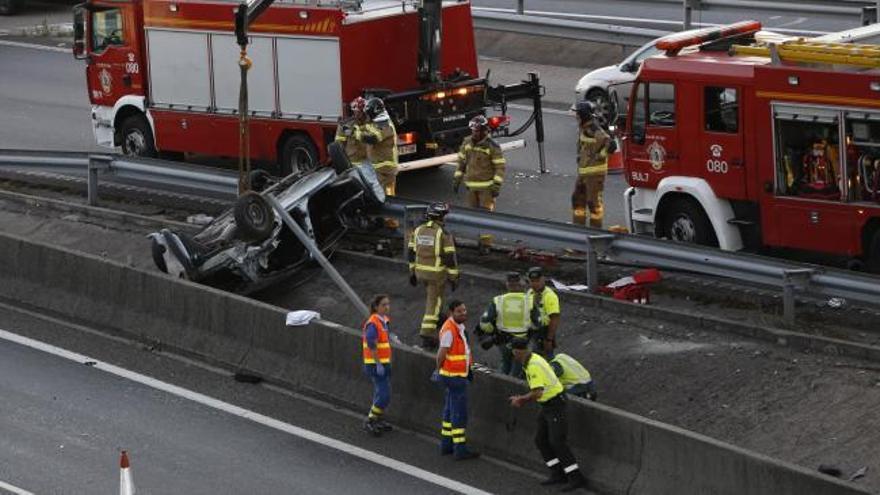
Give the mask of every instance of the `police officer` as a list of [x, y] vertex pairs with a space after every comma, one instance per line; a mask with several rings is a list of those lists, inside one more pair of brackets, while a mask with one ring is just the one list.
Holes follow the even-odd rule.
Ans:
[[566, 393], [572, 395], [588, 399], [593, 401], [597, 401], [597, 393], [595, 385], [590, 373], [582, 364], [572, 357], [564, 353], [558, 353], [549, 363], [553, 369], [556, 375], [565, 388]]
[[457, 288], [459, 273], [453, 236], [444, 229], [443, 221], [449, 210], [448, 204], [440, 202], [430, 204], [426, 213], [427, 221], [417, 227], [413, 232], [408, 244], [408, 257], [410, 273], [410, 284], [414, 287], [422, 283], [426, 290], [426, 305], [420, 329], [420, 334], [423, 348], [431, 350], [437, 347], [437, 330], [440, 324], [439, 318], [443, 304], [446, 283], [449, 282], [453, 291]]
[[369, 121], [363, 128], [359, 128], [355, 134], [357, 139], [367, 144], [367, 154], [377, 174], [380, 183], [388, 196], [394, 196], [396, 192], [396, 179], [398, 166], [397, 132], [381, 98], [373, 97], [366, 101], [364, 112]]
[[364, 98], [359, 96], [352, 100], [350, 104], [350, 108], [352, 116], [339, 124], [336, 131], [335, 141], [340, 142], [344, 147], [344, 151], [352, 164], [358, 165], [367, 159], [367, 145], [362, 141], [355, 138], [367, 123], [366, 115], [364, 112], [366, 101]]
[[551, 288], [547, 287], [542, 267], [533, 267], [528, 270], [530, 287], [526, 295], [531, 304], [531, 310], [530, 314], [532, 325], [532, 335], [535, 350], [547, 359], [552, 359], [556, 345], [556, 335], [560, 320], [560, 305], [558, 296]]
[[575, 110], [579, 128], [578, 143], [578, 175], [572, 197], [573, 224], [586, 225], [586, 214], [589, 209], [591, 227], [601, 228], [604, 214], [604, 205], [603, 194], [605, 178], [608, 167], [608, 157], [613, 145], [613, 141], [607, 133], [601, 128], [600, 118], [596, 113], [596, 107], [592, 102], [583, 101], [576, 103]]
[[[469, 207], [495, 211], [495, 200], [499, 195], [504, 179], [505, 166], [506, 162], [499, 144], [489, 137], [489, 124], [485, 116], [478, 115], [470, 120], [469, 124], [472, 134], [464, 139], [458, 154], [458, 167], [454, 175], [453, 189], [457, 193], [463, 180], [468, 190], [467, 203]], [[480, 235], [479, 248], [481, 254], [487, 254], [490, 250], [492, 242], [492, 236], [487, 234]]]
[[517, 408], [529, 402], [534, 401], [541, 405], [535, 441], [546, 465], [551, 471], [551, 476], [540, 484], [547, 485], [567, 483], [562, 492], [572, 491], [583, 487], [586, 482], [580, 470], [576, 459], [567, 444], [567, 422], [566, 411], [567, 405], [563, 386], [546, 360], [528, 349], [528, 339], [514, 339], [512, 344], [514, 357], [523, 367], [530, 391], [526, 394], [509, 397], [510, 404]]
[[487, 350], [494, 345], [498, 346], [501, 356], [500, 372], [514, 376], [521, 377], [522, 368], [513, 360], [510, 342], [514, 337], [527, 338], [530, 325], [530, 313], [531, 305], [526, 296], [520, 273], [516, 272], [508, 272], [506, 279], [507, 292], [493, 298], [481, 317], [476, 333], [483, 348]]
[[469, 449], [466, 440], [467, 408], [467, 389], [471, 371], [472, 357], [465, 330], [465, 325], [467, 318], [467, 308], [461, 301], [453, 300], [449, 306], [449, 316], [441, 328], [439, 347], [436, 358], [436, 368], [431, 377], [432, 381], [442, 383], [445, 389], [445, 402], [443, 412], [441, 432], [441, 455], [454, 454], [455, 460], [465, 460], [477, 458], [480, 454]]

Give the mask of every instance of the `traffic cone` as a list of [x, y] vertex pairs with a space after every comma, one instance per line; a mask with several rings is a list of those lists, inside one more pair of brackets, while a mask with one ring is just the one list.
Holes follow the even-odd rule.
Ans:
[[120, 484], [119, 495], [135, 495], [135, 488], [133, 484], [129, 461], [127, 453], [124, 449], [121, 453], [120, 464]]

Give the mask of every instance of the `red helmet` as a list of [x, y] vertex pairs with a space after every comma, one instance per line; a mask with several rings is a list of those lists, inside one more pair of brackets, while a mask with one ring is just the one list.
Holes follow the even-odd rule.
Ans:
[[365, 108], [366, 104], [366, 100], [362, 97], [358, 96], [350, 102], [350, 108], [352, 112], [359, 111], [363, 112]]

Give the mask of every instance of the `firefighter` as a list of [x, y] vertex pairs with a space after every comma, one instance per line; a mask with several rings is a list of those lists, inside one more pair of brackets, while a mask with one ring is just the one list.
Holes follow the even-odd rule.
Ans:
[[351, 163], [355, 165], [360, 165], [363, 161], [367, 159], [367, 151], [366, 144], [362, 141], [355, 139], [355, 134], [360, 135], [360, 132], [367, 123], [366, 115], [364, 112], [366, 100], [360, 96], [351, 101], [350, 108], [352, 114], [351, 118], [343, 121], [338, 125], [335, 137], [335, 141], [340, 142], [344, 147], [345, 152]]
[[380, 183], [388, 196], [394, 196], [396, 191], [396, 178], [398, 165], [397, 132], [381, 98], [374, 97], [367, 100], [364, 109], [365, 114], [369, 121], [366, 125], [355, 133], [357, 139], [367, 144], [367, 154], [377, 174]]
[[426, 215], [427, 221], [414, 229], [408, 245], [408, 257], [410, 273], [410, 284], [415, 287], [420, 283], [426, 288], [426, 305], [420, 329], [422, 345], [425, 349], [432, 350], [437, 347], [437, 330], [440, 324], [439, 319], [443, 303], [446, 282], [449, 282], [453, 291], [457, 288], [459, 273], [453, 236], [446, 231], [443, 225], [444, 218], [449, 211], [448, 203], [437, 202], [429, 205]]
[[559, 353], [549, 362], [555, 373], [565, 388], [567, 394], [589, 399], [592, 401], [597, 401], [597, 393], [595, 385], [590, 373], [582, 364], [572, 357], [564, 353]]
[[562, 490], [564, 492], [577, 490], [585, 485], [586, 481], [580, 470], [576, 459], [567, 444], [567, 420], [566, 413], [567, 403], [563, 386], [546, 360], [539, 355], [528, 350], [528, 339], [514, 339], [512, 344], [514, 357], [523, 367], [530, 392], [526, 394], [509, 397], [510, 405], [517, 408], [533, 400], [540, 405], [537, 432], [535, 439], [536, 444], [546, 465], [551, 471], [550, 477], [541, 483], [542, 485], [567, 484]]
[[572, 197], [573, 224], [585, 225], [587, 212], [589, 209], [590, 227], [601, 228], [604, 214], [603, 194], [605, 178], [608, 167], [608, 157], [613, 145], [613, 139], [601, 128], [600, 117], [597, 113], [595, 105], [591, 102], [581, 100], [574, 108], [579, 126], [578, 147], [578, 175]]
[[390, 310], [390, 298], [383, 293], [374, 297], [370, 307], [371, 315], [365, 322], [363, 326], [362, 351], [365, 373], [370, 377], [374, 387], [372, 404], [363, 428], [369, 433], [375, 436], [379, 436], [384, 432], [392, 431], [392, 426], [382, 419], [391, 399], [391, 390], [390, 381], [392, 352], [389, 314]]
[[522, 369], [513, 359], [510, 343], [513, 338], [527, 338], [530, 326], [530, 311], [531, 305], [526, 296], [520, 273], [516, 272], [508, 272], [506, 279], [507, 292], [494, 298], [482, 315], [476, 332], [482, 348], [487, 350], [494, 345], [498, 347], [501, 355], [501, 361], [500, 372], [521, 378]]
[[[472, 134], [464, 139], [458, 154], [458, 167], [454, 175], [453, 190], [458, 193], [462, 180], [468, 190], [467, 203], [469, 207], [494, 211], [496, 199], [500, 192], [504, 179], [505, 166], [506, 162], [500, 146], [489, 135], [489, 124], [485, 116], [478, 115], [470, 120], [469, 124]], [[492, 235], [482, 234], [479, 241], [479, 252], [486, 255], [490, 250], [492, 242]]]
[[455, 460], [465, 460], [477, 458], [480, 454], [469, 449], [466, 440], [467, 408], [467, 394], [468, 382], [472, 379], [471, 372], [472, 358], [465, 330], [465, 325], [467, 318], [467, 308], [461, 301], [455, 300], [449, 304], [449, 317], [443, 324], [440, 334], [440, 343], [436, 358], [436, 368], [431, 377], [432, 382], [442, 383], [445, 389], [445, 400], [443, 412], [441, 432], [441, 455], [454, 454]]
[[560, 305], [558, 295], [546, 285], [542, 267], [533, 267], [528, 270], [530, 288], [525, 295], [531, 303], [530, 317], [532, 325], [532, 333], [531, 337], [534, 341], [534, 349], [547, 359], [552, 359], [556, 345], [556, 335], [560, 319]]

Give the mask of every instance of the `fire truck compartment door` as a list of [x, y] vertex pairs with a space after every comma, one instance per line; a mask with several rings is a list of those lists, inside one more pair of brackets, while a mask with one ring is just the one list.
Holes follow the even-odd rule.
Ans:
[[[211, 34], [211, 43], [213, 62], [213, 78], [215, 98], [215, 106], [218, 112], [229, 113], [237, 111], [239, 104], [239, 95], [240, 87], [239, 48], [233, 35], [219, 34]], [[253, 64], [248, 73], [248, 105], [251, 112], [266, 116], [271, 115], [275, 110], [275, 94], [273, 44], [270, 37], [251, 35], [247, 53]]]
[[309, 118], [334, 121], [341, 117], [342, 103], [342, 95], [339, 42], [336, 38], [292, 37], [290, 38], [277, 38], [278, 79], [281, 115], [287, 118]]
[[158, 107], [198, 110], [207, 110], [211, 103], [210, 77], [208, 56], [208, 34], [174, 31], [159, 29], [147, 29], [147, 42], [149, 50], [149, 72], [152, 103]]

